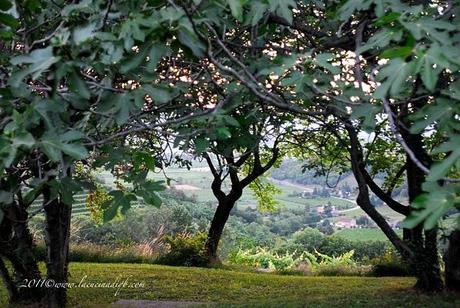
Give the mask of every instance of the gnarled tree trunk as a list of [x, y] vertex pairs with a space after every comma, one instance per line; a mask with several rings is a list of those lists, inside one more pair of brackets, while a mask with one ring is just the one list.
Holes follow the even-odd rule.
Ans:
[[229, 217], [230, 213], [239, 197], [238, 198], [235, 193], [234, 197], [227, 196], [218, 201], [219, 203], [213, 218], [211, 224], [208, 234], [208, 238], [205, 247], [205, 252], [210, 264], [216, 264], [220, 263], [217, 252], [219, 243], [223, 232], [224, 227]]

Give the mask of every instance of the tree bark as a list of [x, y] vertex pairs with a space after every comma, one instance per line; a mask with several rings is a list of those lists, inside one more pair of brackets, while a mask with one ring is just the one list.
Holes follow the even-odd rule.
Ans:
[[[417, 277], [416, 288], [425, 292], [436, 292], [442, 290], [444, 286], [441, 276], [437, 240], [438, 229], [436, 227], [431, 230], [427, 230], [423, 234], [423, 226], [417, 226], [410, 232], [409, 243], [413, 248], [416, 257], [412, 260], [415, 271]], [[407, 177], [409, 200], [411, 204], [419, 195], [423, 193], [422, 185], [425, 181], [425, 174], [411, 159], [408, 154], [406, 155], [407, 167]], [[426, 166], [431, 165], [431, 159], [426, 153], [423, 144], [421, 135], [416, 135], [407, 133], [402, 135], [406, 142], [417, 155], [419, 160]]]
[[223, 232], [224, 227], [229, 217], [230, 213], [233, 208], [236, 201], [231, 200], [227, 197], [222, 200], [219, 200], [219, 203], [213, 218], [211, 224], [208, 234], [208, 238], [205, 247], [205, 252], [210, 264], [219, 264], [220, 262], [217, 252], [219, 243]]
[[[71, 205], [65, 204], [58, 199], [50, 200], [50, 188], [45, 188], [43, 193], [44, 197], [46, 222], [45, 233], [45, 239], [47, 246], [47, 279], [52, 280], [57, 284], [66, 284], [68, 280], [69, 247], [71, 212]], [[66, 289], [63, 287], [52, 287], [47, 290], [47, 303], [48, 307], [64, 307], [66, 303]]]
[[352, 171], [357, 182], [358, 186], [358, 196], [356, 202], [377, 225], [384, 233], [397, 250], [403, 257], [405, 259], [409, 259], [413, 257], [413, 252], [406, 244], [396, 233], [387, 222], [385, 218], [379, 213], [371, 203], [369, 197], [369, 190], [365, 175], [363, 171], [364, 169], [364, 161], [363, 154], [358, 137], [357, 133], [351, 123], [345, 122], [350, 141], [350, 147], [349, 149], [351, 161]]
[[[5, 209], [5, 215], [0, 228], [0, 242], [1, 254], [10, 261], [14, 271], [14, 279], [10, 276], [14, 284], [16, 290], [11, 291], [14, 296], [9, 298], [11, 303], [21, 303], [40, 302], [43, 297], [44, 293], [43, 289], [37, 288], [17, 288], [17, 284], [22, 284], [26, 281], [36, 280], [41, 278], [41, 274], [39, 270], [38, 265], [33, 252], [33, 239], [27, 226], [28, 216], [28, 212], [15, 202]], [[8, 273], [6, 266], [2, 271], [4, 270]]]
[[445, 280], [447, 289], [451, 291], [460, 292], [460, 230], [453, 230], [449, 237], [449, 245], [447, 250], [444, 256], [445, 266]]
[[247, 160], [251, 152], [244, 154], [236, 161], [232, 154], [225, 158], [229, 168], [229, 175], [231, 182], [231, 191], [226, 195], [222, 190], [223, 179], [221, 177], [222, 173], [216, 170], [208, 154], [204, 156], [213, 175], [214, 179], [211, 186], [214, 195], [218, 201], [218, 206], [214, 215], [208, 234], [208, 238], [205, 245], [205, 253], [210, 265], [220, 263], [217, 252], [219, 242], [221, 238], [224, 227], [236, 202], [242, 195], [243, 189], [273, 166], [279, 156], [279, 151], [277, 148], [278, 143], [276, 140], [273, 149], [273, 154], [270, 160], [263, 166], [262, 166], [258, 149], [252, 152], [253, 158], [253, 167], [250, 173], [244, 178], [240, 180], [238, 176], [238, 167], [241, 167]]

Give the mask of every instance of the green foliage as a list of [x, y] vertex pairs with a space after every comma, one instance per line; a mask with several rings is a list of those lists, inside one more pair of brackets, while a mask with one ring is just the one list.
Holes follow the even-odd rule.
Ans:
[[266, 248], [258, 247], [254, 248], [256, 249], [246, 250], [239, 250], [230, 254], [228, 261], [233, 264], [246, 265], [256, 268], [260, 268], [274, 270], [278, 270], [278, 271], [291, 269], [303, 262], [305, 258], [311, 257], [310, 254], [303, 256], [299, 257], [295, 257], [295, 253], [286, 253], [281, 255], [277, 253], [272, 252]]
[[262, 212], [274, 212], [278, 210], [281, 205], [280, 202], [273, 198], [275, 194], [281, 194], [281, 190], [274, 185], [268, 182], [265, 182], [259, 178], [249, 184], [249, 188], [251, 189], [255, 196], [257, 201], [257, 209]]
[[106, 189], [101, 185], [96, 185], [96, 189], [88, 193], [86, 200], [86, 206], [90, 211], [91, 218], [97, 223], [99, 224], [103, 223], [104, 219], [104, 211], [103, 206], [105, 203], [110, 201], [113, 197], [109, 195]]
[[169, 246], [169, 251], [165, 254], [159, 257], [157, 261], [159, 264], [163, 264], [181, 266], [204, 266], [208, 264], [208, 259], [205, 254], [204, 248], [207, 238], [207, 234], [203, 232], [199, 232], [194, 235], [187, 233], [180, 233], [173, 236], [166, 236], [164, 239], [165, 243]]
[[259, 268], [266, 269], [283, 273], [298, 272], [302, 272], [305, 274], [309, 274], [325, 276], [354, 275], [359, 274], [357, 263], [352, 259], [354, 252], [350, 251], [340, 255], [332, 257], [318, 252], [310, 253], [305, 251], [299, 255], [295, 253], [297, 252], [280, 254], [271, 251], [265, 248], [257, 247], [250, 250], [239, 250], [231, 254], [229, 258], [229, 263], [250, 266], [254, 268]]
[[387, 249], [383, 255], [374, 258], [370, 260], [370, 264], [374, 267], [372, 272], [374, 276], [379, 277], [389, 276], [393, 277], [400, 276], [409, 276], [413, 274], [409, 268], [409, 266], [403, 262], [400, 256], [392, 249]]

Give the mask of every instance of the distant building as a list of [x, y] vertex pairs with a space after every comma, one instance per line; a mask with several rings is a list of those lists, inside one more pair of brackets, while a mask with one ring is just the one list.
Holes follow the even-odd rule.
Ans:
[[357, 226], [356, 219], [346, 218], [342, 218], [334, 223], [337, 228], [346, 228], [344, 229], [356, 228]]
[[339, 216], [339, 212], [336, 207], [337, 206], [317, 206], [316, 209], [317, 214], [321, 215], [325, 215], [329, 217], [334, 217]]

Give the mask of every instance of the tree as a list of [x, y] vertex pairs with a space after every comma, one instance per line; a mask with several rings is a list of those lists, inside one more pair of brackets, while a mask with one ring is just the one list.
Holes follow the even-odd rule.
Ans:
[[[27, 230], [28, 206], [41, 194], [44, 200], [41, 210], [46, 216], [47, 277], [61, 283], [67, 282], [69, 230], [74, 193], [91, 184], [74, 176], [74, 167], [77, 160], [87, 164], [96, 156], [102, 160], [101, 165], [116, 171], [120, 165], [129, 167], [118, 177], [132, 184], [130, 188], [124, 187], [110, 192], [111, 199], [105, 205], [105, 219], [109, 220], [120, 213], [126, 213], [138, 194], [148, 203], [158, 206], [160, 201], [156, 193], [163, 186], [146, 178], [148, 172], [157, 166], [133, 141], [139, 138], [150, 140], [141, 133], [148, 131], [153, 135], [157, 128], [202, 116], [212, 112], [212, 108], [202, 113], [189, 115], [189, 108], [182, 109], [174, 100], [184, 94], [178, 83], [174, 89], [169, 86], [170, 80], [162, 80], [161, 73], [171, 67], [167, 62], [182, 53], [186, 47], [181, 42], [186, 24], [173, 29], [168, 26], [169, 13], [154, 5], [140, 6], [139, 0], [117, 3], [95, 0], [77, 4], [65, 1], [50, 2], [37, 0], [18, 3], [2, 0], [0, 9], [8, 13], [1, 13], [0, 46], [3, 55], [1, 60], [0, 145], [0, 176], [1, 182], [0, 221], [9, 246], [1, 254], [12, 262], [17, 257], [25, 263], [16, 263], [14, 269], [19, 278], [40, 278], [36, 263], [30, 252], [32, 243]], [[2, 277], [8, 286], [11, 301], [38, 301], [42, 294], [30, 298], [24, 290], [19, 291], [8, 270], [1, 266]], [[65, 306], [66, 290], [62, 288], [49, 288], [45, 300], [50, 307]], [[117, 144], [118, 150], [105, 146], [110, 143]], [[13, 222], [16, 217], [21, 217], [22, 225]], [[170, 45], [173, 36], [177, 43]], [[22, 254], [15, 257], [14, 252]]]
[[[264, 99], [264, 103], [280, 110], [292, 112], [301, 118], [317, 119], [323, 115], [326, 120], [320, 120], [326, 128], [336, 129], [329, 116], [334, 115], [348, 139], [351, 166], [359, 186], [358, 203], [386, 234], [399, 250], [409, 258], [415, 252], [392, 231], [385, 219], [376, 211], [369, 199], [369, 187], [373, 187], [363, 165], [364, 158], [358, 135], [362, 128], [370, 131], [380, 122], [392, 131], [390, 135], [407, 154], [409, 163], [415, 165], [407, 179], [413, 181], [411, 202], [424, 210], [408, 209], [407, 228], [419, 228], [410, 232], [418, 235], [410, 241], [431, 255], [418, 254], [421, 287], [427, 290], [438, 290], [441, 284], [437, 267], [435, 229], [430, 231], [447, 208], [456, 206], [454, 201], [446, 203], [444, 207], [429, 206], [420, 199], [426, 172], [430, 174], [430, 167], [414, 154], [420, 152], [420, 133], [416, 131], [442, 119], [449, 123], [436, 130], [455, 138], [455, 132], [448, 126], [455, 123], [455, 107], [448, 108], [449, 112], [441, 116], [434, 111], [440, 106], [446, 107], [446, 98], [458, 99], [442, 90], [450, 88], [455, 94], [457, 65], [455, 53], [456, 39], [450, 39], [458, 30], [458, 18], [452, 11], [454, 6], [413, 5], [400, 2], [387, 2], [373, 6], [371, 1], [360, 3], [352, 1], [327, 7], [291, 1], [281, 3], [273, 1], [267, 3], [254, 1], [250, 4], [233, 6], [230, 11], [233, 18], [252, 27], [246, 28], [225, 14], [216, 16], [210, 24], [203, 16], [209, 8], [209, 3], [190, 9], [182, 7], [191, 21], [195, 33], [207, 47], [207, 57], [227, 78], [238, 81], [255, 95]], [[426, 179], [432, 183], [431, 196], [440, 186], [435, 182], [451, 171], [458, 157], [453, 154], [437, 158], [450, 157], [432, 167], [433, 176]], [[455, 199], [454, 186], [455, 179], [443, 178], [446, 185], [437, 194], [450, 194], [449, 200]], [[410, 118], [412, 130], [406, 136], [397, 129], [399, 125]], [[394, 107], [410, 113], [400, 113], [401, 120], [395, 126]], [[437, 140], [444, 144], [439, 150], [449, 152], [453, 142]], [[425, 220], [426, 232], [421, 231], [419, 224]], [[315, 16], [314, 21], [301, 19], [304, 16]], [[277, 80], [267, 87], [263, 84], [269, 80]], [[382, 121], [376, 120], [376, 114], [383, 115]], [[257, 47], [266, 50], [266, 54], [258, 52]], [[397, 205], [389, 199], [383, 197], [387, 203]], [[430, 280], [422, 276], [433, 273]], [[428, 121], [423, 115], [430, 110]], [[292, 12], [291, 7], [296, 7], [296, 14]], [[246, 45], [240, 40], [252, 42]], [[226, 34], [221, 40], [223, 30]], [[388, 59], [385, 64], [381, 58]]]
[[[283, 136], [280, 132], [282, 123], [276, 119], [270, 118], [264, 119], [262, 114], [255, 113], [247, 115], [245, 108], [241, 109], [238, 108], [231, 113], [236, 124], [225, 128], [221, 128], [221, 134], [218, 127], [214, 141], [210, 135], [198, 136], [194, 141], [195, 147], [194, 152], [203, 156], [207, 163], [213, 176], [211, 187], [213, 193], [218, 202], [216, 210], [209, 229], [205, 250], [210, 263], [219, 262], [217, 251], [218, 245], [225, 225], [233, 208], [242, 195], [244, 188], [249, 187], [255, 192], [261, 210], [271, 210], [275, 205], [270, 196], [273, 191], [271, 184], [260, 181], [260, 177], [276, 164], [281, 155], [280, 143]], [[227, 193], [224, 184], [228, 177], [230, 186]], [[206, 142], [205, 148], [201, 145]]]

